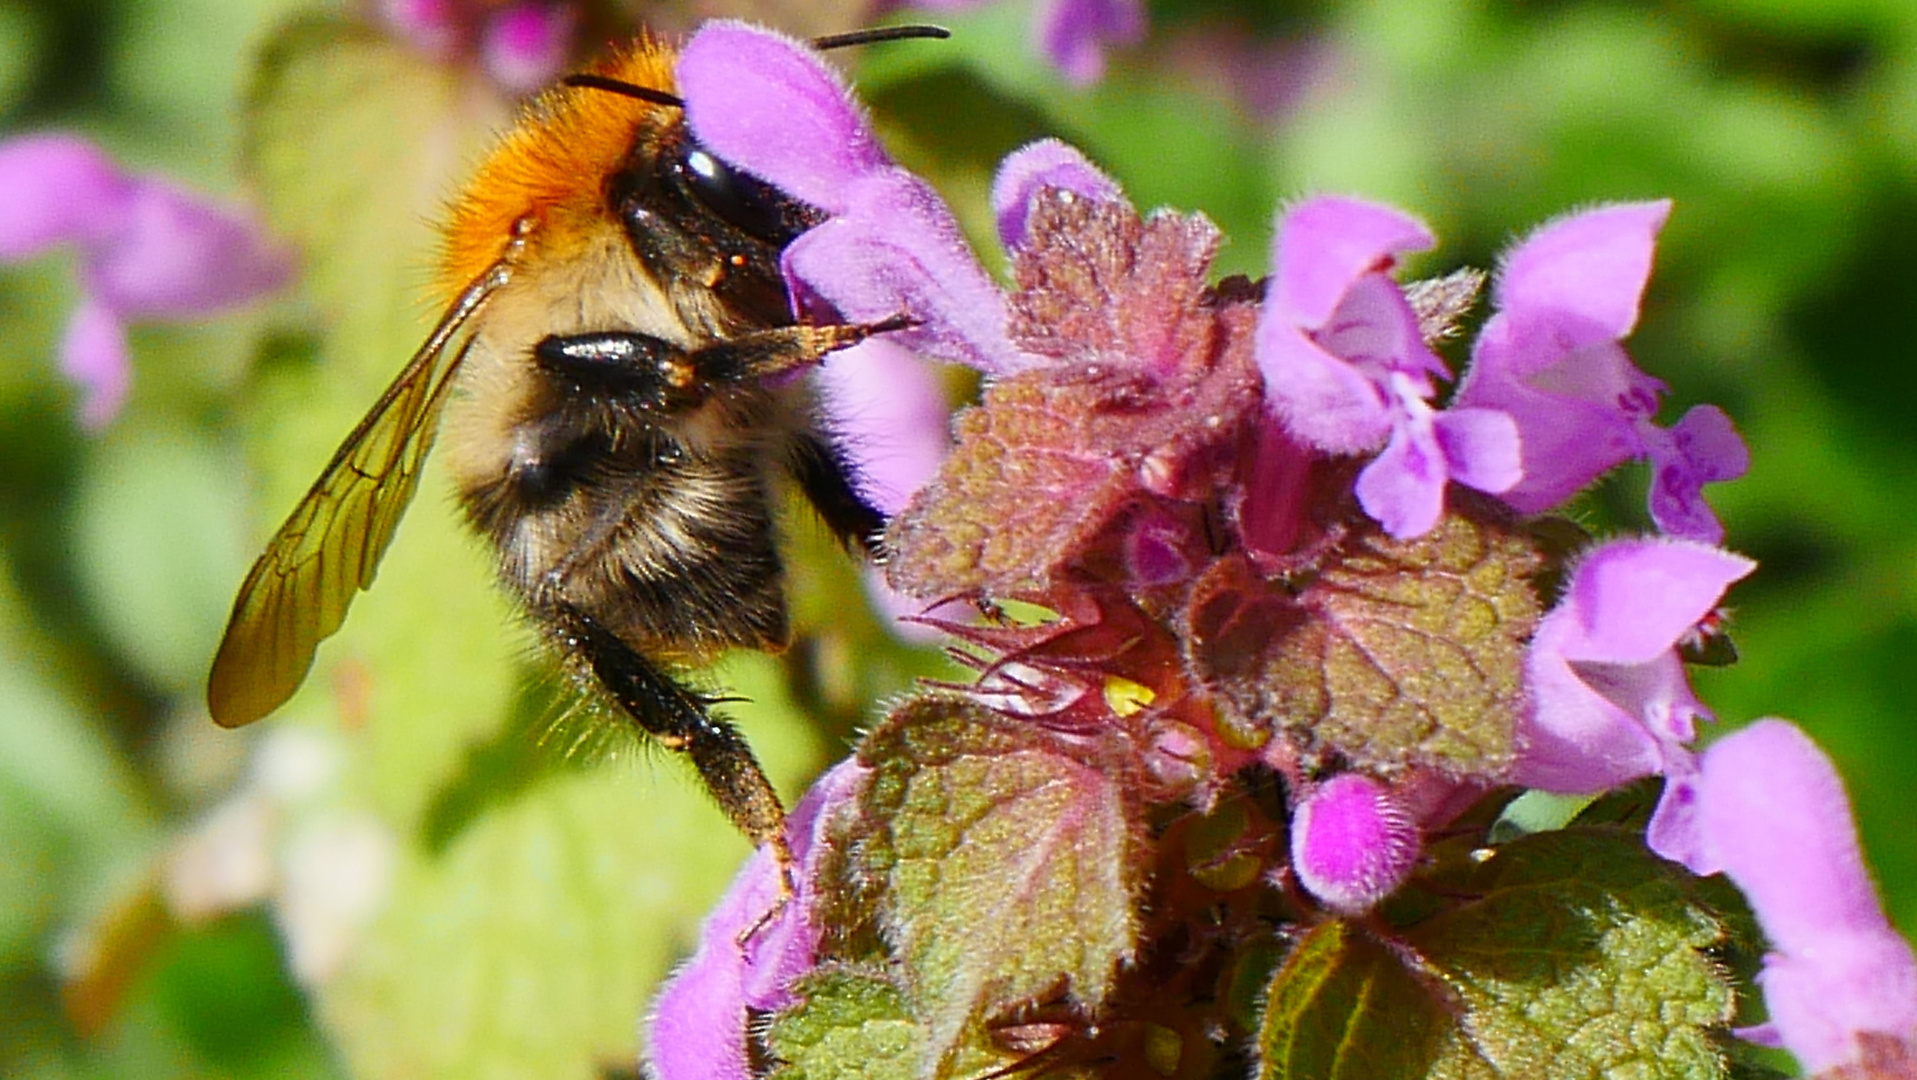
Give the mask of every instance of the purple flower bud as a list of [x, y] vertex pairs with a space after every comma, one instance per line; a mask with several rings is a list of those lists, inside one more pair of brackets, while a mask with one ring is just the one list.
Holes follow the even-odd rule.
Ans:
[[1640, 300], [1650, 272], [1656, 237], [1671, 209], [1669, 201], [1607, 206], [1547, 224], [1505, 256], [1496, 286], [1498, 310], [1483, 329], [1454, 404], [1500, 410], [1515, 418], [1521, 438], [1523, 479], [1501, 496], [1524, 513], [1537, 513], [1563, 503], [1597, 476], [1625, 460], [1649, 457], [1655, 469], [1650, 511], [1666, 534], [1717, 544], [1724, 532], [1699, 495], [1703, 483], [1739, 477], [1748, 467], [1748, 452], [1721, 411], [1696, 409], [1668, 432], [1652, 423], [1666, 386], [1637, 369], [1619, 343], [1635, 327]]
[[1000, 164], [992, 187], [991, 196], [1001, 241], [1008, 250], [1020, 247], [1026, 239], [1026, 221], [1032, 199], [1043, 189], [1054, 188], [1096, 201], [1124, 199], [1124, 194], [1117, 182], [1095, 166], [1077, 149], [1057, 139], [1045, 139], [1025, 146], [1007, 156]]
[[81, 414], [84, 425], [95, 430], [116, 415], [130, 381], [125, 323], [140, 320], [196, 319], [246, 303], [280, 287], [291, 274], [291, 262], [252, 221], [161, 179], [128, 175], [89, 142], [72, 136], [48, 134], [19, 137], [0, 144], [0, 260], [21, 261], [62, 242], [78, 248], [82, 299], [61, 345], [61, 368], [86, 392]]
[[795, 1003], [789, 985], [814, 967], [821, 929], [812, 919], [813, 879], [826, 848], [825, 838], [837, 811], [859, 795], [870, 772], [851, 757], [821, 776], [788, 816], [785, 830], [794, 860], [795, 896], [763, 926], [756, 926], [772, 909], [778, 894], [777, 868], [768, 850], [760, 849], [748, 860], [724, 898], [703, 924], [697, 951], [663, 987], [654, 1005], [647, 1032], [650, 1074], [658, 1080], [749, 1080], [747, 1041], [748, 1010], [775, 1011]]
[[1816, 744], [1789, 722], [1766, 718], [1718, 742], [1703, 754], [1696, 783], [1696, 819], [1706, 847], [1749, 900], [1772, 946], [1759, 978], [1770, 1012], [1769, 1024], [1739, 1034], [1790, 1050], [1810, 1072], [1820, 1073], [1844, 1064], [1862, 1065], [1872, 1051], [1862, 1043], [1872, 1035], [1917, 1056], [1917, 956], [1886, 920], [1862, 859], [1849, 804], [1837, 772]]
[[828, 221], [795, 240], [784, 254], [784, 270], [796, 302], [817, 315], [872, 322], [907, 313], [920, 323], [890, 338], [916, 351], [1001, 374], [1027, 366], [1028, 360], [1010, 343], [1004, 296], [975, 259], [948, 207], [928, 184], [889, 161], [839, 76], [813, 50], [780, 34], [734, 21], [707, 22], [681, 52], [676, 74], [693, 132], [714, 154], [831, 215]]
[[1314, 788], [1294, 809], [1290, 826], [1292, 866], [1303, 886], [1332, 910], [1349, 915], [1362, 914], [1398, 888], [1414, 866], [1421, 850], [1420, 829], [1411, 812], [1387, 785], [1359, 773], [1343, 773]]
[[1330, 454], [1355, 454], [1385, 448], [1358, 480], [1360, 504], [1392, 534], [1405, 539], [1427, 533], [1442, 513], [1444, 488], [1451, 479], [1493, 493], [1508, 489], [1520, 479], [1517, 426], [1510, 418], [1489, 409], [1433, 410], [1428, 401], [1437, 393], [1434, 378], [1449, 378], [1449, 370], [1424, 342], [1417, 316], [1388, 271], [1397, 255], [1430, 247], [1434, 239], [1420, 222], [1394, 209], [1350, 199], [1314, 198], [1283, 214], [1274, 243], [1274, 275], [1257, 331], [1257, 354], [1269, 404], [1292, 438]]

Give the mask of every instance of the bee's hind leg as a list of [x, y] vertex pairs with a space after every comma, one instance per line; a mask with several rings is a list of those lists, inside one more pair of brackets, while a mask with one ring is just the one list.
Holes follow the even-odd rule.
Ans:
[[784, 833], [785, 813], [778, 797], [744, 739], [727, 721], [711, 714], [708, 699], [685, 686], [583, 611], [565, 605], [555, 614], [558, 626], [569, 648], [587, 661], [600, 684], [637, 725], [669, 749], [686, 754], [729, 821], [757, 846], [768, 848], [778, 869], [779, 896], [773, 907], [741, 936], [741, 943], [755, 935], [793, 896], [793, 859]]

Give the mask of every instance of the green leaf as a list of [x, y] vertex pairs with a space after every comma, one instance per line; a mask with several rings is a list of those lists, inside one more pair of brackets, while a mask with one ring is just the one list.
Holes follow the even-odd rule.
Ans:
[[1108, 993], [1120, 964], [1133, 955], [1140, 927], [1136, 904], [1145, 852], [1125, 794], [1125, 768], [1090, 739], [1073, 744], [955, 697], [925, 697], [895, 710], [861, 747], [861, 758], [876, 770], [866, 795], [854, 878], [879, 887], [878, 921], [905, 973], [905, 983], [927, 1028], [920, 1076], [957, 1076], [956, 1055], [971, 1029], [1011, 1005], [1064, 991], [1093, 1007]]
[[588, 774], [550, 773], [529, 796], [498, 806], [466, 825], [437, 859], [407, 847], [384, 908], [338, 973], [318, 988], [319, 1015], [353, 1075], [364, 1080], [481, 1080], [487, 1078], [595, 1080], [602, 1065], [636, 1061], [638, 1027], [654, 985], [691, 942], [697, 920], [720, 891], [746, 848], [690, 783], [643, 792], [629, 769], [601, 769]]
[[114, 431], [88, 463], [76, 510], [74, 543], [82, 586], [91, 610], [113, 642], [146, 677], [173, 694], [198, 695], [231, 602], [228, 581], [237, 575], [247, 555], [242, 503], [233, 491], [224, 462], [208, 439], [188, 431], [128, 425]]
[[1530, 581], [1541, 562], [1524, 535], [1494, 519], [1469, 516], [1455, 504], [1433, 532], [1414, 540], [1398, 541], [1369, 526], [1359, 527], [1310, 574], [1297, 581], [1267, 582], [1237, 560], [1221, 560], [1194, 590], [1188, 614], [1193, 665], [1219, 696], [1232, 726], [1249, 731], [1278, 717], [1306, 744], [1341, 753], [1358, 765], [1379, 769], [1420, 764], [1457, 776], [1498, 778], [1507, 768], [1523, 699], [1523, 662], [1541, 608]]
[[[1702, 951], [1724, 939], [1724, 927], [1690, 893], [1680, 870], [1645, 851], [1640, 837], [1628, 831], [1594, 826], [1531, 835], [1498, 849], [1468, 886], [1479, 899], [1410, 929], [1407, 936], [1429, 965], [1461, 998], [1465, 1038], [1452, 1057], [1479, 1055], [1502, 1077], [1709, 1078], [1723, 1076], [1724, 1065], [1713, 1040], [1732, 1015], [1733, 993], [1723, 973]], [[1464, 1075], [1460, 1069], [1445, 1067], [1439, 1075]]]
[[246, 102], [244, 155], [274, 229], [298, 242], [305, 253], [306, 285], [336, 323], [330, 351], [354, 372], [380, 382], [396, 371], [426, 334], [418, 301], [436, 248], [433, 228], [463, 171], [507, 113], [504, 101], [455, 65], [437, 64], [360, 22], [310, 16], [283, 27], [265, 48]]
[[1258, 1080], [1396, 1080], [1426, 1076], [1452, 1024], [1442, 1005], [1386, 947], [1344, 922], [1332, 921], [1317, 926], [1299, 942], [1269, 983], [1264, 1018], [1258, 1034]]
[[803, 1003], [779, 1017], [769, 1030], [766, 1044], [774, 1057], [785, 1064], [772, 1074], [780, 1080], [826, 1080], [854, 1076], [905, 1076], [913, 1074], [924, 1057], [926, 1032], [911, 1011], [905, 992], [882, 973], [849, 967], [825, 969], [811, 975], [794, 987]]
[[1313, 928], [1293, 949], [1269, 984], [1258, 1041], [1262, 1080], [1333, 1080], [1344, 1077], [1435, 1078], [1446, 1080], [1622, 1078], [1703, 1080], [1727, 1075], [1717, 1045], [1731, 1016], [1732, 991], [1725, 973], [1704, 950], [1724, 943], [1724, 925], [1693, 895], [1682, 871], [1651, 856], [1629, 830], [1577, 826], [1505, 844], [1472, 872], [1447, 880], [1447, 888], [1476, 898], [1419, 923], [1388, 944], [1355, 926], [1333, 921]]

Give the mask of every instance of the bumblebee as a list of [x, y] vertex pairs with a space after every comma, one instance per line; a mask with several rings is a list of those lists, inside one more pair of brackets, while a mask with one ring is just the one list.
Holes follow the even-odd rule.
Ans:
[[[629, 49], [541, 94], [478, 170], [449, 215], [440, 277], [449, 303], [435, 329], [342, 445], [243, 581], [209, 677], [207, 704], [215, 721], [230, 728], [263, 718], [290, 697], [309, 672], [319, 643], [338, 629], [355, 594], [371, 585], [445, 415], [445, 458], [468, 522], [495, 545], [500, 580], [565, 663], [643, 731], [687, 755], [733, 825], [787, 863], [781, 804], [744, 740], [679, 673], [733, 647], [779, 650], [790, 638], [773, 503], [781, 487], [793, 481], [841, 540], [875, 553], [884, 518], [856, 490], [847, 458], [823, 432], [806, 381], [787, 377], [873, 335], [910, 325], [905, 318], [864, 325], [810, 325], [796, 320], [779, 269], [781, 251], [821, 216], [714, 157], [693, 138], [673, 88], [674, 48], [643, 37]], [[919, 26], [866, 32], [817, 41], [820, 48], [944, 32]]]

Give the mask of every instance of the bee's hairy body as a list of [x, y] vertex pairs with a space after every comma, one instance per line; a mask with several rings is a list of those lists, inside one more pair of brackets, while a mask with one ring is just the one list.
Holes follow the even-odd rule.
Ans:
[[727, 387], [688, 409], [642, 409], [524, 361], [542, 339], [612, 331], [643, 332], [691, 347], [721, 339], [720, 311], [704, 312], [696, 333], [632, 255], [610, 248], [516, 277], [490, 304], [448, 411], [443, 451], [468, 518], [497, 548], [501, 579], [537, 618], [567, 606], [590, 613], [631, 647], [663, 661], [699, 662], [728, 647], [770, 648], [785, 645], [788, 633], [773, 506], [795, 453], [816, 427], [804, 382], [773, 388], [757, 382]]
[[789, 638], [775, 508], [781, 489], [795, 483], [835, 534], [871, 547], [884, 519], [855, 492], [844, 457], [820, 431], [808, 387], [793, 375], [868, 336], [905, 323], [818, 327], [795, 322], [778, 267], [782, 249], [818, 215], [716, 161], [693, 141], [671, 89], [672, 50], [643, 39], [590, 74], [599, 84], [562, 86], [541, 96], [480, 169], [450, 213], [442, 271], [449, 306], [438, 327], [328, 465], [243, 583], [209, 680], [208, 708], [229, 727], [267, 715], [295, 691], [357, 591], [369, 586], [446, 409], [445, 459], [469, 521], [495, 545], [501, 579], [562, 658], [638, 727], [689, 757], [733, 824], [787, 862], [781, 805], [742, 738], [674, 673], [732, 647], [781, 648]]

